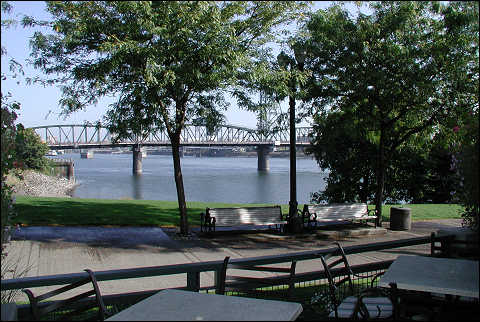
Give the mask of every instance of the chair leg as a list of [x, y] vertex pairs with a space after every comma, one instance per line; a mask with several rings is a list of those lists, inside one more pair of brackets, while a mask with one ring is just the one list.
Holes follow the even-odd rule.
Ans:
[[40, 318], [39, 311], [38, 313], [37, 301], [34, 295], [31, 290], [27, 289], [23, 289], [22, 291], [27, 294], [30, 304], [30, 308], [31, 314], [34, 320], [39, 320]]
[[98, 307], [99, 307], [99, 311], [98, 316], [102, 322], [105, 318], [106, 307], [105, 306], [102, 298], [101, 295], [96, 278], [93, 272], [89, 269], [85, 269], [85, 270], [89, 275], [95, 291], [96, 302]]
[[227, 255], [224, 259], [223, 265], [221, 269], [218, 273], [217, 280], [216, 294], [219, 294], [224, 295], [225, 291], [226, 276], [226, 272], [228, 264], [230, 257], [228, 256]]

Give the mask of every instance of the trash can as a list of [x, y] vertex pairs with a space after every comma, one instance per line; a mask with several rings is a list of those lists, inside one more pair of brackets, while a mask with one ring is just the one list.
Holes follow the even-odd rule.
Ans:
[[411, 209], [409, 208], [402, 208], [392, 207], [390, 211], [390, 229], [393, 230], [410, 230], [411, 226]]

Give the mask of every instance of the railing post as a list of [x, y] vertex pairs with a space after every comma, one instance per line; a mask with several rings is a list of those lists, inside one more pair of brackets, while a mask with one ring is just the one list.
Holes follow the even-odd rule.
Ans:
[[200, 288], [200, 272], [196, 271], [198, 272], [187, 272], [187, 286], [188, 290], [198, 292]]

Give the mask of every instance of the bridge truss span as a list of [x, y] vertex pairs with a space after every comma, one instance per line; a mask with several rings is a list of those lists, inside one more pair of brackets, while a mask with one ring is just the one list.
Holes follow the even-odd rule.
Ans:
[[[171, 146], [169, 136], [165, 130], [149, 134], [147, 137], [140, 141], [134, 138], [122, 140], [114, 143], [115, 134], [111, 133], [106, 127], [84, 124], [86, 125], [53, 125], [32, 127], [42, 140], [47, 143], [50, 149], [77, 149], [128, 146], [133, 146], [139, 144], [143, 146]], [[182, 130], [180, 144], [186, 146], [260, 146], [271, 145], [284, 146], [289, 145], [289, 131], [279, 131], [262, 136], [258, 130], [230, 125], [223, 125], [218, 127], [214, 131], [210, 131], [204, 126], [188, 125]], [[297, 135], [297, 145], [309, 145], [309, 140], [308, 135], [312, 129], [311, 127], [299, 127], [296, 129]]]

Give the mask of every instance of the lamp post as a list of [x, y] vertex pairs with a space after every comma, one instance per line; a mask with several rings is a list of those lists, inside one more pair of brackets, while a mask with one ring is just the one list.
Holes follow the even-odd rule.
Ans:
[[[296, 177], [296, 141], [295, 118], [296, 114], [295, 107], [296, 81], [292, 76], [290, 84], [291, 93], [289, 97], [289, 121], [290, 143], [289, 147], [290, 149], [290, 190], [289, 213], [290, 224], [294, 224], [293, 220], [297, 215], [298, 204], [297, 200]], [[303, 71], [305, 57], [305, 53], [304, 49], [297, 45], [294, 45], [294, 50], [295, 58], [293, 59], [287, 56], [283, 51], [278, 57], [279, 64], [284, 67], [290, 66], [290, 73], [295, 69]]]

